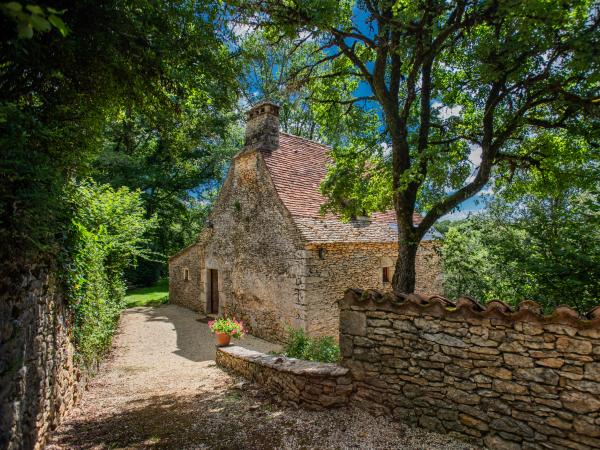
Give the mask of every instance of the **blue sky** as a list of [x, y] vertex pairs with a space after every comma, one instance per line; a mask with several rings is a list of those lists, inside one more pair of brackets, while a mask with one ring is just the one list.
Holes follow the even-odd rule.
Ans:
[[458, 220], [466, 218], [470, 215], [476, 214], [482, 212], [485, 208], [485, 202], [488, 197], [489, 199], [489, 194], [480, 194], [475, 196], [468, 199], [461, 204], [458, 210], [444, 216], [439, 220]]

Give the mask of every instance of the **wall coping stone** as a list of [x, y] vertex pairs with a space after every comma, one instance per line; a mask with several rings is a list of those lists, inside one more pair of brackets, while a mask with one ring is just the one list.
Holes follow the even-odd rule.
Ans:
[[248, 349], [238, 346], [229, 346], [218, 348], [216, 352], [221, 352], [240, 359], [257, 364], [272, 368], [278, 371], [290, 373], [296, 375], [322, 377], [328, 376], [337, 377], [345, 376], [350, 370], [333, 363], [327, 363], [308, 361], [277, 355], [270, 355]]
[[541, 306], [537, 303], [529, 300], [522, 301], [515, 310], [507, 304], [499, 300], [494, 300], [484, 305], [469, 297], [460, 297], [455, 303], [439, 295], [425, 296], [417, 294], [405, 294], [383, 293], [376, 290], [365, 290], [349, 288], [339, 303], [342, 308], [352, 309], [353, 305], [366, 309], [413, 314], [428, 315], [449, 320], [494, 319], [506, 322], [533, 322], [543, 324], [558, 324], [567, 325], [580, 329], [600, 328], [600, 305], [593, 308], [582, 317], [571, 307], [562, 305], [555, 308], [551, 315], [543, 315]]

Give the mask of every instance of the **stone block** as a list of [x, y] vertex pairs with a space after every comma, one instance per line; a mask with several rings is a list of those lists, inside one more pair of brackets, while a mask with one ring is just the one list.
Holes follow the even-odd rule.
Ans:
[[562, 367], [565, 363], [563, 359], [557, 358], [541, 358], [543, 359], [538, 359], [534, 362], [538, 365], [558, 369]]
[[520, 436], [521, 439], [532, 439], [534, 436], [534, 430], [524, 422], [508, 417], [505, 417], [492, 420], [489, 425], [490, 428], [499, 431], [511, 433]]
[[422, 337], [426, 340], [442, 345], [450, 347], [466, 348], [468, 346], [463, 340], [447, 334], [441, 333], [423, 333]]
[[600, 399], [585, 393], [576, 391], [565, 391], [559, 396], [565, 408], [576, 413], [585, 414], [600, 411]]
[[484, 438], [485, 447], [491, 450], [521, 450], [521, 446], [517, 443], [506, 440], [496, 434], [490, 434]]
[[415, 333], [417, 332], [417, 328], [410, 321], [406, 320], [394, 320], [392, 324], [393, 328], [403, 332], [411, 333]]
[[592, 362], [594, 363], [589, 363], [585, 364], [584, 369], [584, 378], [590, 380], [600, 382], [600, 362]]
[[463, 404], [472, 405], [477, 405], [480, 401], [480, 396], [474, 393], [470, 393], [451, 387], [447, 389], [446, 395], [448, 399], [456, 403]]
[[504, 367], [485, 367], [480, 369], [480, 372], [490, 377], [494, 378], [498, 378], [504, 380], [512, 380], [512, 372]]
[[366, 318], [365, 314], [360, 312], [354, 311], [349, 311], [345, 310], [340, 312], [340, 328], [341, 332], [347, 334], [355, 336], [366, 336], [367, 332], [367, 325]]
[[351, 336], [342, 334], [341, 336], [340, 334], [340, 339], [339, 343], [341, 356], [345, 358], [347, 358], [351, 357], [354, 349], [353, 340]]
[[442, 433], [446, 430], [445, 429], [440, 420], [434, 416], [430, 416], [424, 415], [419, 418], [419, 425], [427, 429]]
[[600, 395], [600, 382], [591, 381], [585, 380], [567, 380], [567, 385], [576, 389], [580, 391], [584, 391], [596, 395]]
[[584, 435], [596, 438], [600, 438], [600, 424], [595, 424], [593, 419], [583, 416], [577, 416], [574, 421], [573, 424], [575, 431]]
[[509, 353], [504, 353], [503, 356], [505, 364], [512, 367], [533, 367], [533, 359], [528, 357], [517, 354]]
[[557, 339], [556, 344], [556, 349], [564, 353], [575, 353], [585, 355], [592, 354], [592, 343], [588, 340], [570, 338], [561, 336]]
[[554, 369], [548, 368], [536, 368], [516, 369], [513, 373], [515, 379], [521, 379], [554, 386], [558, 384], [559, 376]]
[[503, 342], [499, 345], [498, 349], [503, 352], [507, 352], [522, 353], [526, 351], [526, 347], [523, 346], [520, 342], [516, 340], [511, 340], [513, 341], [507, 341]]
[[480, 431], [486, 431], [490, 428], [486, 422], [474, 417], [467, 414], [462, 413], [458, 415], [460, 423], [468, 427], [474, 428]]
[[497, 391], [502, 393], [513, 394], [519, 395], [526, 394], [528, 391], [527, 387], [517, 383], [512, 382], [499, 379], [495, 379], [493, 383], [493, 388]]

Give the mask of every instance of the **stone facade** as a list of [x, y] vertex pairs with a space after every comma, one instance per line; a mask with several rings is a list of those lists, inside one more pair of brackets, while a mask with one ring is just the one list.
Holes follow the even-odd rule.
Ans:
[[202, 279], [203, 277], [201, 263], [203, 261], [202, 254], [202, 247], [198, 245], [194, 244], [182, 250], [176, 255], [170, 258], [169, 265], [169, 296], [170, 302], [197, 311], [205, 312], [205, 305], [201, 304], [200, 300], [203, 296]]
[[551, 316], [542, 316], [540, 307], [533, 302], [523, 302], [515, 313], [500, 301], [491, 302], [484, 307], [465, 297], [454, 304], [440, 297], [409, 296], [405, 298], [373, 291], [349, 290], [340, 304], [340, 343], [343, 366], [349, 368], [356, 389], [352, 401], [377, 414], [384, 414], [437, 431], [469, 439], [492, 449], [584, 449], [600, 448], [600, 306], [590, 312], [587, 319], [580, 319], [572, 308], [559, 307]]
[[[342, 298], [349, 283], [364, 289], [377, 289], [383, 292], [391, 292], [391, 285], [398, 248], [397, 243], [383, 243], [379, 244], [369, 243], [338, 243], [334, 244], [307, 244], [306, 259], [306, 276], [303, 280], [304, 294], [308, 306], [306, 329], [311, 335], [320, 336], [326, 335], [337, 336], [339, 327], [339, 310], [337, 299]], [[418, 250], [416, 266], [417, 270], [416, 291], [425, 294], [432, 294], [440, 292], [442, 288], [441, 261], [438, 249], [440, 243], [435, 241], [422, 242]], [[388, 282], [383, 281], [383, 268], [388, 268]]]
[[268, 355], [238, 347], [233, 346], [217, 349], [216, 363], [220, 366], [274, 391], [284, 403], [294, 406], [302, 405], [312, 409], [317, 409], [337, 407], [347, 404], [353, 388], [351, 379], [348, 375], [348, 369], [333, 364], [312, 362], [277, 356]]
[[25, 269], [16, 267], [6, 279], [0, 280], [1, 289], [0, 304], [0, 449], [38, 449], [43, 448], [48, 431], [55, 427], [76, 401], [80, 393], [80, 372], [73, 362], [74, 349], [70, 341], [68, 326], [69, 315], [58, 285], [51, 271], [43, 266], [35, 266]]
[[[206, 312], [232, 315], [241, 318], [254, 335], [272, 340], [279, 340], [285, 333], [285, 326], [302, 327], [305, 316], [305, 305], [299, 300], [297, 287], [303, 274], [302, 260], [296, 257], [303, 244], [289, 214], [279, 200], [273, 186], [269, 181], [269, 174], [258, 152], [249, 152], [238, 155], [234, 160], [211, 217], [211, 228], [205, 229], [197, 245], [170, 259], [170, 301]], [[209, 269], [218, 270], [219, 311], [210, 311], [209, 305]], [[192, 267], [200, 276], [187, 282], [182, 281], [183, 267]]]
[[[206, 227], [195, 244], [169, 259], [170, 287], [169, 301], [205, 313], [234, 315], [244, 321], [252, 334], [269, 340], [282, 341], [288, 327], [302, 328], [312, 335], [338, 335], [338, 308], [333, 300], [342, 297], [349, 281], [362, 288], [389, 289], [390, 284], [383, 281], [384, 267], [391, 282], [397, 251], [397, 233], [394, 228], [394, 212], [374, 214], [371, 220], [343, 222], [332, 216], [321, 216], [318, 209], [324, 200], [319, 191], [319, 185], [326, 172], [328, 148], [308, 140], [278, 132], [278, 107], [264, 101], [250, 110], [246, 133], [246, 146], [234, 159]], [[425, 294], [441, 291], [441, 266], [435, 242], [429, 240], [421, 246], [417, 259], [417, 289]], [[213, 311], [211, 299], [217, 290], [219, 299], [218, 311]]]

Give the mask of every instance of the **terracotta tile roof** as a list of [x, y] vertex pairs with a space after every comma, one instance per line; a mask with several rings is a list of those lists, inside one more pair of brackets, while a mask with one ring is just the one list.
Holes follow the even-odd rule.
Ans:
[[[324, 216], [320, 214], [320, 207], [325, 201], [319, 190], [321, 182], [325, 178], [330, 160], [328, 153], [331, 148], [307, 139], [285, 133], [279, 133], [279, 149], [271, 151], [262, 151], [263, 156], [272, 178], [279, 196], [293, 217], [304, 237], [310, 242], [393, 242], [397, 240], [395, 213], [393, 210], [373, 214], [368, 223], [357, 221], [345, 223], [335, 216], [330, 214]], [[416, 213], [413, 219], [417, 224], [421, 217]]]

